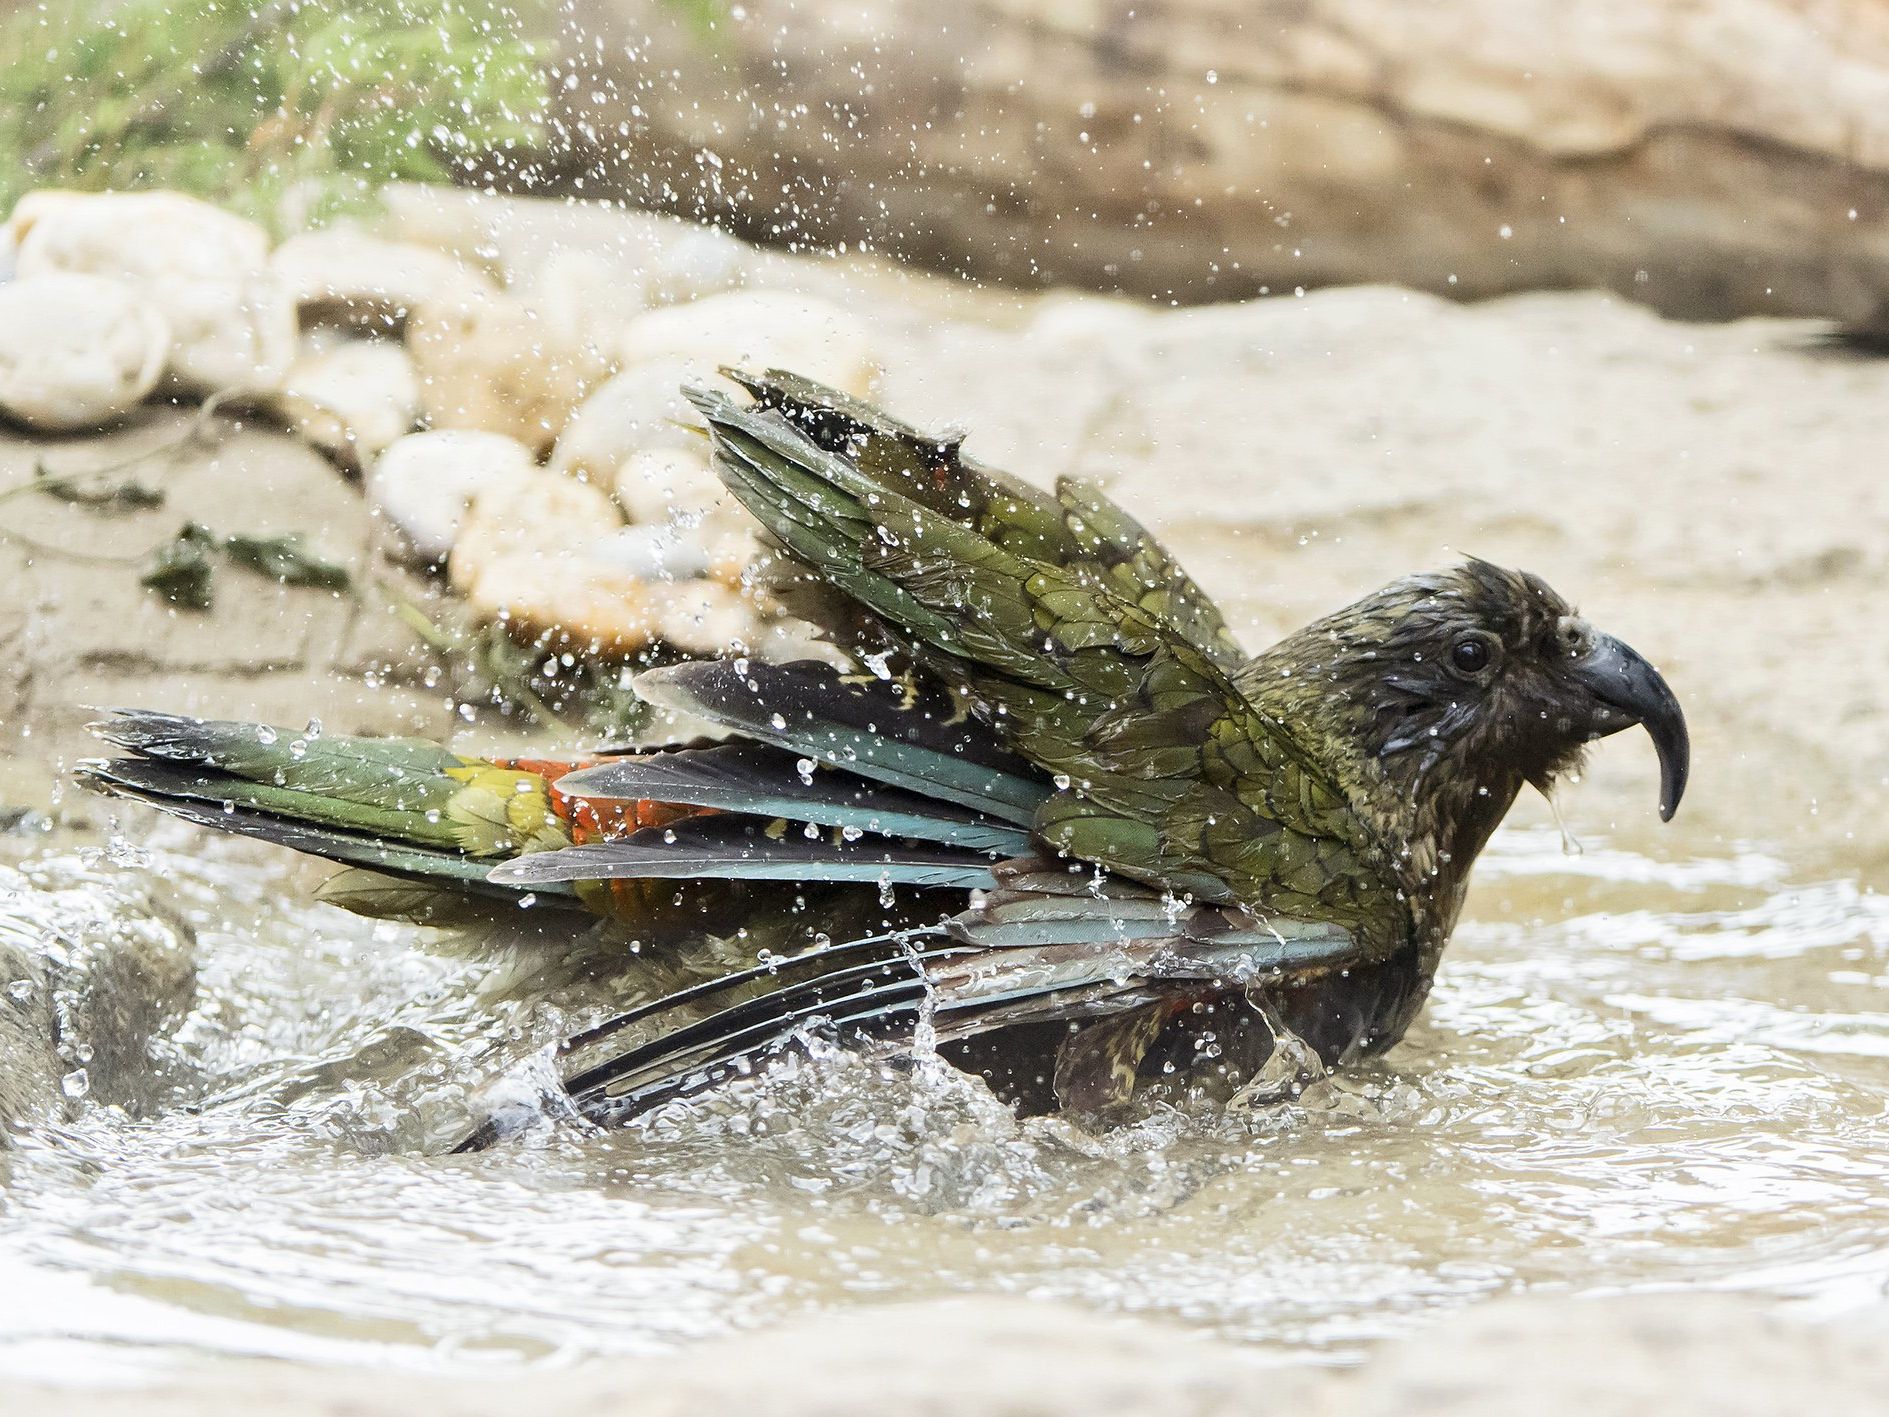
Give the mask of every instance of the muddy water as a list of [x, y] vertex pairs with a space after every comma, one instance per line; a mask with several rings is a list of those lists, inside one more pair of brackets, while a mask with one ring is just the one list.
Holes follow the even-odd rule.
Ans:
[[663, 1348], [808, 1309], [967, 1291], [1000, 1291], [1173, 1316], [1293, 1358], [1333, 1360], [1444, 1309], [1519, 1290], [1618, 1291], [1697, 1285], [1762, 1290], [1798, 1307], [1835, 1310], [1879, 1296], [1889, 1272], [1889, 901], [1841, 878], [1792, 869], [1756, 850], [1713, 860], [1659, 861], [1597, 841], [1570, 857], [1553, 831], [1521, 828], [1498, 837], [1426, 1018], [1382, 1067], [1315, 1086], [1300, 1104], [1247, 1114], [1162, 1112], [1101, 1136], [1050, 1119], [1018, 1123], [977, 1086], [936, 1064], [908, 1074], [838, 1056], [782, 1064], [760, 1080], [605, 1137], [550, 1115], [527, 1143], [480, 1157], [423, 1154], [505, 1059], [529, 1098], [535, 1050], [564, 1024], [557, 976], [417, 950], [413, 933], [299, 902], [307, 880], [272, 854], [171, 834], [164, 850], [41, 854], [1, 881], [14, 927], [69, 928], [71, 902], [157, 872], [156, 902], [195, 926], [200, 970], [196, 1002], [141, 1078], [90, 1077], [68, 1120], [20, 1135], [0, 1220], [0, 1372], [113, 1382], [192, 1353], [262, 1354], [410, 1369], [539, 1363]]

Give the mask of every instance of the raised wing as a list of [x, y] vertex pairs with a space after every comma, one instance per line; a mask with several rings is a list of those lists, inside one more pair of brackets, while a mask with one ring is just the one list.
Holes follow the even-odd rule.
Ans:
[[1245, 655], [1213, 602], [1149, 531], [1090, 482], [1062, 478], [1053, 496], [1027, 482], [962, 455], [959, 438], [933, 438], [839, 391], [779, 370], [756, 376], [732, 370], [729, 375], [755, 395], [757, 410], [775, 412], [816, 447], [843, 456], [871, 478], [932, 511], [960, 523], [1006, 551], [1045, 566], [1083, 569], [1104, 581], [1116, 595], [1164, 622], [1183, 640], [1231, 671], [1244, 662]]
[[1221, 654], [1196, 642], [1133, 577], [1166, 561], [1109, 560], [1070, 549], [1068, 523], [1050, 516], [1040, 493], [1025, 497], [952, 456], [931, 470], [861, 451], [845, 410], [819, 442], [804, 429], [816, 415], [787, 416], [767, 404], [742, 409], [717, 392], [691, 394], [710, 422], [720, 475], [791, 557], [862, 607], [889, 638], [965, 697], [1008, 747], [1052, 774], [1058, 789], [1035, 811], [1034, 826], [1048, 844], [1119, 873], [1204, 900], [1248, 906], [1262, 915], [1339, 923], [1369, 955], [1387, 954], [1406, 943], [1408, 923], [1388, 855], [1290, 727], [1266, 715], [1235, 685]]

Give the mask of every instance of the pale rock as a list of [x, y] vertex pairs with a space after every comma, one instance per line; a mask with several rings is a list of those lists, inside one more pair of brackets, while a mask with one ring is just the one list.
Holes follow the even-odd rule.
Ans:
[[375, 460], [366, 475], [366, 491], [371, 502], [401, 531], [419, 559], [436, 564], [444, 561], [453, 550], [473, 498], [490, 485], [531, 478], [537, 471], [530, 449], [503, 434], [471, 430], [433, 430], [397, 438]]
[[645, 283], [652, 305], [697, 301], [738, 287], [745, 280], [753, 254], [748, 245], [719, 228], [676, 222], [664, 227], [649, 262]]
[[732, 648], [749, 649], [759, 637], [760, 629], [754, 603], [733, 588], [707, 578], [647, 584], [645, 588], [652, 608], [655, 639], [690, 654], [705, 656], [726, 652]]
[[700, 521], [708, 515], [731, 515], [734, 504], [725, 487], [713, 472], [701, 448], [657, 448], [629, 454], [609, 481], [617, 501], [633, 522]]
[[532, 270], [514, 293], [558, 328], [580, 332], [584, 339], [602, 349], [611, 348], [623, 329], [645, 312], [650, 303], [644, 272], [627, 259], [591, 250], [556, 250]]
[[619, 658], [635, 654], [656, 639], [655, 614], [644, 583], [591, 558], [553, 553], [514, 553], [483, 562], [480, 577], [465, 593], [468, 605], [484, 619], [504, 624], [517, 636], [529, 640], [549, 635], [583, 654]]
[[179, 391], [199, 395], [271, 392], [296, 356], [297, 327], [294, 304], [270, 268], [268, 239], [262, 228], [201, 201], [172, 192], [82, 194], [48, 190], [27, 195], [16, 205], [9, 224], [19, 244], [17, 270], [21, 277], [58, 272], [106, 276], [126, 282], [160, 311], [170, 328], [169, 384]]
[[411, 431], [420, 413], [419, 384], [410, 356], [397, 343], [351, 339], [332, 344], [309, 341], [285, 379], [274, 405], [294, 432], [351, 470], [357, 470]]
[[622, 528], [595, 544], [595, 556], [643, 580], [678, 580], [705, 577], [737, 590], [758, 544], [751, 530], [718, 520], [694, 525], [678, 521], [640, 523]]
[[76, 274], [41, 274], [0, 285], [0, 412], [38, 430], [57, 432], [96, 428], [121, 418], [151, 393], [162, 373], [170, 342], [169, 326], [154, 306], [123, 283], [102, 277]]
[[593, 549], [597, 558], [640, 580], [680, 580], [707, 576], [711, 559], [701, 540], [675, 524], [651, 523], [624, 527], [600, 540]]
[[630, 230], [647, 242], [625, 241], [626, 249], [578, 247], [554, 250], [528, 268], [514, 291], [522, 299], [565, 328], [580, 330], [603, 350], [617, 347], [629, 326], [651, 308], [695, 300], [726, 291], [742, 283], [749, 259], [748, 248], [735, 238], [717, 230], [667, 220], [652, 232], [636, 226]]
[[608, 486], [620, 466], [634, 454], [648, 450], [674, 450], [692, 454], [706, 465], [706, 429], [698, 413], [682, 392], [685, 385], [698, 382], [718, 383], [712, 369], [677, 358], [661, 358], [627, 367], [598, 387], [572, 417], [550, 458], [550, 466], [564, 474]]
[[851, 671], [857, 668], [856, 660], [832, 642], [822, 637], [814, 627], [796, 618], [768, 614], [758, 620], [751, 638], [745, 644], [746, 651], [766, 662], [783, 664], [803, 660], [815, 660]]
[[498, 293], [490, 276], [443, 252], [407, 242], [389, 240], [346, 228], [330, 228], [294, 235], [275, 250], [270, 261], [277, 280], [297, 306], [304, 323], [335, 323], [387, 333], [399, 329], [416, 309], [426, 306], [453, 308]]
[[557, 632], [581, 651], [623, 656], [646, 646], [655, 634], [655, 607], [643, 580], [594, 553], [596, 542], [621, 525], [621, 515], [602, 490], [541, 470], [498, 481], [480, 491], [474, 499], [449, 561], [449, 577], [477, 615], [504, 623], [523, 638]]
[[1143, 339], [1158, 316], [1152, 308], [1109, 297], [1060, 291], [1044, 295], [1036, 304], [1026, 331], [1031, 338], [1091, 350], [1106, 347], [1124, 338]]
[[577, 269], [566, 262], [572, 255], [598, 258], [593, 271], [610, 271], [612, 279], [658, 303], [699, 298], [747, 281], [760, 253], [724, 231], [669, 215], [627, 207], [620, 202], [501, 198], [472, 190], [396, 183], [383, 191], [385, 229], [407, 240], [422, 243], [490, 269], [509, 290], [530, 293], [553, 268]]
[[756, 525], [743, 509], [735, 507], [727, 517], [718, 515], [708, 519], [698, 533], [707, 563], [706, 575], [731, 587], [743, 587], [760, 548]]
[[428, 422], [436, 428], [476, 429], [507, 434], [539, 453], [551, 447], [587, 394], [607, 377], [610, 363], [584, 333], [510, 295], [486, 295], [465, 302], [417, 310], [408, 321], [407, 340], [420, 374], [424, 409]]
[[723, 365], [757, 369], [777, 368], [791, 371], [857, 396], [869, 396], [880, 369], [871, 327], [864, 320], [829, 300], [772, 290], [733, 291], [648, 312], [624, 329], [614, 351], [624, 367], [659, 358], [681, 359], [709, 372]]

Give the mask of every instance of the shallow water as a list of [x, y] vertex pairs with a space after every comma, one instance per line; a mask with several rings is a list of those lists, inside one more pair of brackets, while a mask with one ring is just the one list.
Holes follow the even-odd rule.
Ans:
[[93, 1077], [72, 1121], [20, 1135], [0, 1217], [0, 1373], [110, 1382], [194, 1352], [259, 1354], [410, 1369], [575, 1361], [594, 1354], [647, 1352], [815, 1307], [976, 1291], [1043, 1296], [1177, 1317], [1292, 1359], [1335, 1360], [1442, 1309], [1525, 1288], [1587, 1293], [1697, 1285], [1761, 1290], [1821, 1312], [1879, 1297], [1889, 1268], [1889, 900], [1842, 879], [1810, 879], [1756, 850], [1726, 859], [1663, 862], [1598, 843], [1568, 857], [1554, 833], [1521, 829], [1498, 836], [1424, 1021], [1382, 1066], [1315, 1086], [1299, 1104], [1248, 1114], [1160, 1112], [1102, 1136], [1051, 1119], [1018, 1123], [979, 1086], [936, 1064], [909, 1073], [837, 1055], [783, 1062], [759, 1080], [604, 1136], [552, 1117], [525, 1143], [465, 1159], [425, 1156], [505, 1058], [530, 1098], [535, 1050], [563, 1029], [574, 993], [555, 968], [531, 978], [413, 948], [418, 935], [303, 903], [309, 877], [270, 854], [166, 831], [167, 850], [45, 855], [0, 882], [0, 909], [14, 928], [79, 929], [141, 909], [176, 909], [196, 928], [200, 969], [195, 1006], [141, 1077]]

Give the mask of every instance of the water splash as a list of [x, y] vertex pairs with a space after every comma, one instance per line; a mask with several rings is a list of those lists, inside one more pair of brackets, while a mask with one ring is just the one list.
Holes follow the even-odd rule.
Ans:
[[[1158, 1102], [1108, 1132], [1011, 1114], [982, 1084], [927, 1056], [914, 1065], [845, 1052], [813, 1033], [742, 1081], [603, 1134], [559, 1111], [544, 1046], [587, 1016], [579, 959], [455, 946], [304, 903], [275, 860], [239, 844], [151, 841], [152, 871], [69, 857], [37, 861], [7, 906], [16, 925], [92, 900], [91, 927], [136, 936], [179, 919], [198, 937], [195, 1001], [167, 1039], [176, 1105], [141, 1120], [98, 1101], [128, 1063], [101, 1047], [94, 1062], [60, 1059], [53, 1080], [85, 1066], [90, 1086], [61, 1119], [25, 1129], [13, 1157], [0, 1274], [37, 1300], [0, 1341], [0, 1372], [83, 1341], [122, 1370], [179, 1347], [430, 1369], [650, 1351], [809, 1308], [992, 1289], [1170, 1315], [1294, 1356], [1329, 1355], [1421, 1322], [1425, 1313], [1522, 1288], [1748, 1287], [1828, 1308], [1874, 1293], [1889, 1270], [1889, 1010], [1889, 905], [1853, 881], [1801, 879], [1761, 852], [1664, 863], [1599, 843], [1574, 859], [1545, 831], [1499, 837], [1425, 1018], [1385, 1063], [1323, 1076], [1287, 1048], [1270, 1092], [1256, 1085], [1237, 1107]], [[438, 1156], [498, 1077], [513, 1091], [528, 1137], [477, 1157]], [[9, 987], [0, 1018], [41, 998], [36, 976], [8, 969]]]

